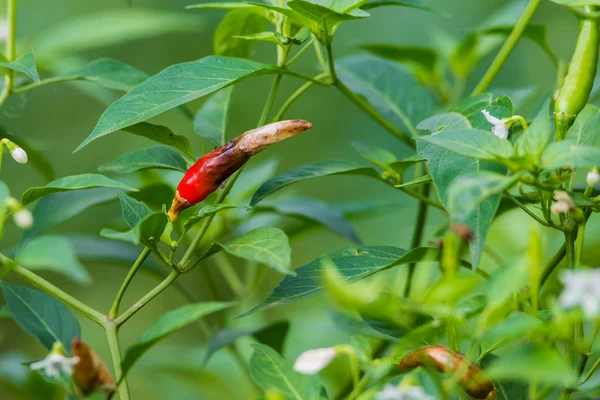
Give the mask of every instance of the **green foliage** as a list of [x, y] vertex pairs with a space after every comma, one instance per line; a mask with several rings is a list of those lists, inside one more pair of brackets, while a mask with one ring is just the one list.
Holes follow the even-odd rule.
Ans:
[[71, 339], [80, 337], [80, 330], [79, 323], [61, 302], [40, 291], [21, 286], [0, 282], [0, 287], [2, 288], [8, 309], [20, 327], [39, 340], [49, 351], [55, 342], [61, 342], [65, 349], [70, 349]]
[[266, 21], [263, 15], [258, 14], [246, 9], [238, 9], [227, 13], [220, 23], [215, 32], [213, 39], [213, 50], [216, 55], [245, 58], [249, 58], [253, 42], [244, 40], [237, 37], [259, 33], [266, 27]]
[[218, 92], [210, 97], [206, 101], [196, 114], [194, 120], [194, 131], [201, 137], [209, 139], [215, 146], [220, 146], [226, 143], [226, 130], [229, 117], [229, 110], [233, 94], [233, 88], [230, 87]]
[[155, 146], [148, 148], [134, 151], [121, 156], [114, 160], [99, 167], [99, 171], [103, 172], [124, 173], [129, 173], [145, 169], [165, 169], [186, 172], [188, 165], [179, 152], [164, 146]]
[[14, 71], [23, 73], [33, 80], [34, 82], [39, 83], [40, 79], [35, 63], [35, 58], [33, 52], [30, 50], [29, 52], [14, 61], [10, 62], [3, 57], [1, 57], [0, 66], [3, 67], [8, 68]]

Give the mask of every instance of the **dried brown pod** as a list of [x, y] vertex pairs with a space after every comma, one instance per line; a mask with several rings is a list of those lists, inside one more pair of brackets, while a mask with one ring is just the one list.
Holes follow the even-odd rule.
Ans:
[[183, 210], [200, 202], [213, 192], [230, 176], [239, 169], [254, 155], [262, 151], [273, 144], [312, 128], [312, 124], [303, 120], [288, 120], [270, 124], [248, 131], [233, 139], [226, 144], [201, 157], [195, 164], [188, 169], [178, 186], [169, 213], [171, 220], [175, 220]]
[[108, 369], [105, 364], [86, 342], [78, 338], [74, 338], [71, 343], [72, 355], [78, 357], [79, 361], [74, 367], [73, 376], [73, 380], [84, 396], [87, 396], [96, 391], [103, 391], [109, 400], [115, 392], [116, 388], [114, 381]]
[[404, 371], [413, 369], [419, 367], [433, 367], [438, 371], [444, 373], [455, 373], [459, 371], [464, 371], [459, 380], [459, 384], [472, 398], [480, 400], [496, 400], [497, 397], [495, 385], [485, 375], [482, 369], [476, 364], [467, 359], [464, 355], [444, 346], [427, 346], [410, 352], [401, 360], [398, 366], [400, 370]]

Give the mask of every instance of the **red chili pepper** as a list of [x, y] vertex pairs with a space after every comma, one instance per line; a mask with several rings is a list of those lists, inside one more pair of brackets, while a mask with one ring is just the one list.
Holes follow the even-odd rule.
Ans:
[[442, 346], [428, 346], [413, 351], [407, 354], [400, 362], [398, 366], [401, 371], [410, 370], [419, 367], [433, 367], [438, 371], [444, 373], [455, 373], [458, 371], [464, 371], [459, 380], [459, 384], [472, 398], [480, 400], [497, 400], [496, 388], [492, 381], [487, 379], [482, 369], [476, 364], [467, 359], [464, 355], [446, 347]]
[[303, 120], [290, 120], [277, 122], [248, 131], [235, 138], [223, 146], [216, 149], [200, 158], [185, 174], [178, 186], [169, 213], [171, 220], [175, 220], [183, 210], [200, 202], [217, 189], [227, 178], [244, 165], [249, 158], [273, 144], [312, 128], [312, 124]]

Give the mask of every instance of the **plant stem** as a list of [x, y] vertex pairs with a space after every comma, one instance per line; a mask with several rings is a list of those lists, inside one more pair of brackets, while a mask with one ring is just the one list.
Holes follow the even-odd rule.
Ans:
[[414, 150], [416, 145], [413, 139], [388, 121], [376, 110], [361, 97], [357, 95], [353, 92], [338, 79], [333, 85], [339, 90], [351, 101], [356, 105], [364, 112], [372, 118], [384, 128], [395, 136], [401, 141]]
[[73, 308], [84, 316], [102, 326], [105, 326], [107, 320], [106, 316], [86, 305], [39, 276], [17, 264], [12, 260], [0, 253], [0, 264], [5, 265], [8, 263], [14, 263], [14, 266], [11, 272], [17, 275], [46, 293], [66, 304]]
[[116, 297], [111, 309], [109, 313], [109, 318], [115, 319], [118, 315], [119, 307], [122, 300], [124, 294], [133, 278], [145, 260], [152, 251], [147, 247], [146, 247], [135, 262], [132, 267], [125, 279]]
[[472, 93], [474, 95], [482, 93], [488, 88], [515, 47], [542, 0], [530, 0], [529, 3], [502, 47], [494, 60]]
[[[315, 84], [309, 81], [296, 90], [285, 102], [277, 113], [273, 119], [273, 123], [274, 122], [281, 120], [283, 116], [287, 111], [292, 104], [307, 90]], [[314, 77], [315, 80], [319, 80], [329, 76], [328, 72], [324, 72]]]
[[241, 298], [244, 292], [244, 285], [237, 274], [233, 266], [227, 257], [227, 256], [222, 253], [218, 253], [220, 254], [215, 255], [220, 270], [226, 281], [237, 298]]
[[554, 224], [550, 224], [539, 217], [529, 209], [523, 204], [515, 197], [507, 191], [503, 191], [505, 196], [519, 207], [531, 217], [543, 226], [553, 228], [562, 232], [562, 228]]
[[329, 35], [329, 29], [327, 25], [327, 21], [325, 21], [323, 28], [324, 35], [324, 39], [327, 55], [327, 59], [330, 78], [334, 84], [337, 80], [337, 76], [335, 68], [332, 47], [332, 39]]
[[115, 319], [114, 323], [117, 327], [122, 325], [138, 311], [158, 295], [177, 279], [181, 272], [173, 270], [164, 280], [153, 289], [144, 296], [137, 302], [117, 318]]
[[298, 50], [290, 60], [286, 63], [286, 67], [290, 66], [298, 60], [302, 54], [303, 54], [312, 46], [315, 41], [315, 36], [313, 35], [304, 45], [303, 47]]
[[120, 400], [129, 400], [130, 398], [129, 390], [126, 378], [121, 379], [122, 371], [121, 362], [122, 362], [118, 338], [118, 326], [114, 323], [109, 323], [105, 328], [105, 332], [106, 334], [114, 369], [115, 379], [118, 383], [121, 380], [118, 390], [119, 390]]
[[[5, 57], [10, 62], [14, 61], [16, 57], [16, 0], [7, 0], [7, 15], [8, 29], [5, 47]], [[5, 67], [4, 76], [4, 85], [0, 94], [0, 106], [5, 102], [12, 92], [15, 74], [13, 70]]]
[[[566, 256], [569, 268], [570, 269], [575, 269], [575, 256], [574, 239], [573, 231], [570, 227], [565, 230], [565, 236]], [[573, 325], [571, 329], [571, 337], [572, 339], [571, 343], [567, 343], [567, 358], [569, 362], [573, 364], [575, 356], [574, 357], [575, 326]]]
[[[414, 227], [411, 245], [411, 249], [418, 247], [421, 243], [427, 218], [428, 204], [424, 202], [419, 202], [416, 221], [416, 225]], [[410, 295], [414, 273], [416, 268], [416, 263], [411, 263], [408, 267], [408, 272], [406, 280], [407, 280], [404, 292], [404, 297], [408, 298]], [[424, 184], [422, 195], [428, 198], [430, 189], [430, 184]]]
[[68, 76], [64, 77], [56, 77], [50, 78], [43, 80], [38, 83], [30, 83], [13, 89], [12, 92], [14, 94], [18, 94], [41, 87], [52, 84], [57, 83], [75, 81], [81, 80], [85, 80], [85, 77], [75, 76]]
[[327, 65], [324, 58], [320, 47], [318, 42], [315, 41], [313, 44], [314, 44], [315, 53], [317, 57], [319, 63], [323, 72], [327, 72]]

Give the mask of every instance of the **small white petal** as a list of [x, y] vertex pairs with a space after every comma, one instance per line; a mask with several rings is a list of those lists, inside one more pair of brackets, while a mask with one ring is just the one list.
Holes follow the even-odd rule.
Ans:
[[481, 112], [483, 113], [487, 121], [496, 126], [497, 125], [504, 125], [503, 121], [500, 119], [491, 115], [487, 110], [482, 110]]
[[34, 223], [34, 219], [32, 214], [28, 209], [22, 208], [14, 214], [13, 218], [15, 223], [19, 228], [24, 229], [28, 229], [32, 227]]
[[311, 375], [317, 373], [327, 366], [336, 357], [337, 353], [334, 347], [327, 347], [329, 348], [324, 348], [309, 350], [301, 354], [296, 360], [293, 367], [294, 370], [301, 373]]
[[12, 156], [15, 161], [21, 164], [23, 164], [27, 163], [28, 159], [27, 153], [20, 147], [16, 147], [11, 153]]
[[555, 214], [565, 213], [569, 211], [570, 211], [571, 208], [569, 204], [565, 202], [561, 201], [557, 202], [554, 202], [551, 206], [551, 212]]
[[79, 357], [68, 358], [62, 355], [58, 354], [50, 354], [44, 359], [34, 363], [30, 364], [30, 369], [34, 371], [37, 370], [44, 370], [44, 374], [51, 378], [58, 377], [63, 372], [71, 376], [73, 372], [73, 366], [79, 362]]
[[375, 396], [375, 400], [435, 400], [435, 398], [427, 394], [421, 387], [415, 386], [400, 386], [400, 387], [389, 384], [384, 387], [382, 391], [378, 392]]
[[559, 304], [564, 308], [571, 308], [577, 306], [581, 306], [587, 318], [596, 318], [600, 313], [600, 287], [598, 283], [600, 280], [600, 269], [584, 269], [572, 271], [570, 270], [563, 271], [559, 279], [564, 283], [564, 288], [559, 298]]
[[507, 140], [509, 132], [509, 130], [507, 126], [503, 124], [499, 125], [495, 125], [492, 129], [492, 133], [493, 132], [495, 136], [499, 137], [500, 139]]
[[587, 177], [587, 185], [590, 186], [595, 187], [599, 182], [600, 184], [600, 174], [597, 168], [594, 168], [588, 172]]

